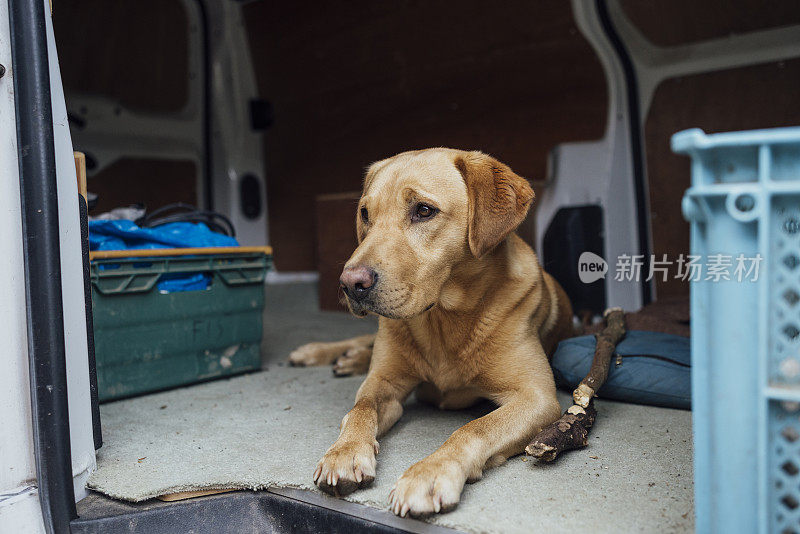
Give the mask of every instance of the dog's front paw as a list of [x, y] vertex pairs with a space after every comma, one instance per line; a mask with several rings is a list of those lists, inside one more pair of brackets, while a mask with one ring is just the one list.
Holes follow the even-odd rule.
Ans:
[[332, 348], [330, 343], [315, 342], [303, 345], [294, 350], [289, 356], [289, 363], [293, 366], [316, 366], [330, 364], [342, 353]]
[[355, 442], [335, 442], [319, 462], [314, 473], [314, 483], [324, 492], [338, 496], [344, 496], [362, 487], [368, 486], [374, 480], [376, 465], [376, 455], [378, 451], [378, 442], [373, 440], [373, 443]]
[[390, 507], [395, 514], [404, 517], [409, 513], [413, 516], [424, 516], [432, 513], [445, 512], [454, 508], [458, 503], [465, 481], [461, 467], [454, 462], [440, 462], [435, 460], [425, 459], [411, 466], [401, 477], [397, 482], [389, 495]]
[[338, 358], [334, 364], [333, 371], [334, 375], [338, 377], [348, 376], [356, 374], [364, 374], [368, 371], [373, 351], [372, 347], [357, 347], [350, 349], [344, 354]]

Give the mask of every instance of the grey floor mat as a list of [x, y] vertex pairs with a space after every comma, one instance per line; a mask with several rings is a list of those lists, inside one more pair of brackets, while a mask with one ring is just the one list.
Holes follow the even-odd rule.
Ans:
[[[284, 287], [267, 297], [295, 299], [285, 313], [266, 312], [266, 334], [275, 341], [265, 348], [267, 371], [101, 406], [105, 446], [98, 452], [98, 469], [89, 480], [90, 487], [114, 497], [135, 501], [184, 489], [211, 487], [257, 488], [283, 486], [315, 491], [310, 477], [319, 458], [337, 436], [339, 421], [349, 408], [362, 377], [334, 379], [329, 368], [297, 369], [281, 365], [290, 348], [301, 342], [354, 335], [375, 327], [342, 314], [311, 311], [307, 288]], [[437, 524], [472, 532], [530, 532], [534, 530], [612, 532], [692, 531], [693, 527], [690, 412], [599, 401], [598, 420], [591, 434], [589, 447], [569, 453], [552, 464], [542, 465], [523, 457], [513, 458], [503, 466], [487, 471], [482, 481], [467, 486], [457, 510], [429, 519]], [[486, 406], [463, 412], [442, 412], [411, 401], [398, 425], [382, 440], [377, 477], [372, 487], [352, 494], [348, 500], [386, 509], [388, 491], [405, 469], [438, 447], [454, 429], [487, 410]], [[563, 406], [569, 397], [562, 395]]]

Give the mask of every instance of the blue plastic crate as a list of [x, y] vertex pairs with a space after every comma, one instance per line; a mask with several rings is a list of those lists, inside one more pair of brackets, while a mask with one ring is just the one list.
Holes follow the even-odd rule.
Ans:
[[800, 127], [707, 135], [697, 128], [673, 135], [672, 150], [692, 156], [692, 185], [683, 198], [682, 210], [691, 227], [691, 254], [707, 258], [712, 255], [761, 257], [757, 279], [705, 280], [691, 282], [692, 376], [696, 526], [698, 532], [800, 532]]

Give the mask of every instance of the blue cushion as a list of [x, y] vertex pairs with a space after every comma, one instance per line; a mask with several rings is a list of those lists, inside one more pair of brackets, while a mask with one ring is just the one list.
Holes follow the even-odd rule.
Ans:
[[[685, 409], [691, 409], [690, 338], [663, 333], [644, 331], [629, 331], [617, 347], [616, 354], [622, 355], [622, 363], [618, 366], [613, 356], [607, 380], [597, 393], [598, 397], [636, 403]], [[573, 390], [589, 372], [595, 349], [595, 336], [588, 335], [567, 339], [560, 343], [551, 362], [558, 386]]]

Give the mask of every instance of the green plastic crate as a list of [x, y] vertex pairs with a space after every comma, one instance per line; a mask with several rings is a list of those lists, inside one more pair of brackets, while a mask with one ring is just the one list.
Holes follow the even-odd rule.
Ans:
[[[259, 369], [264, 299], [263, 285], [266, 273], [271, 264], [271, 257], [262, 252], [185, 256], [92, 259], [91, 271], [94, 331], [99, 400], [106, 401], [151, 392]], [[212, 281], [206, 290], [165, 293], [157, 289], [158, 281], [163, 275], [176, 273], [209, 273]]]

